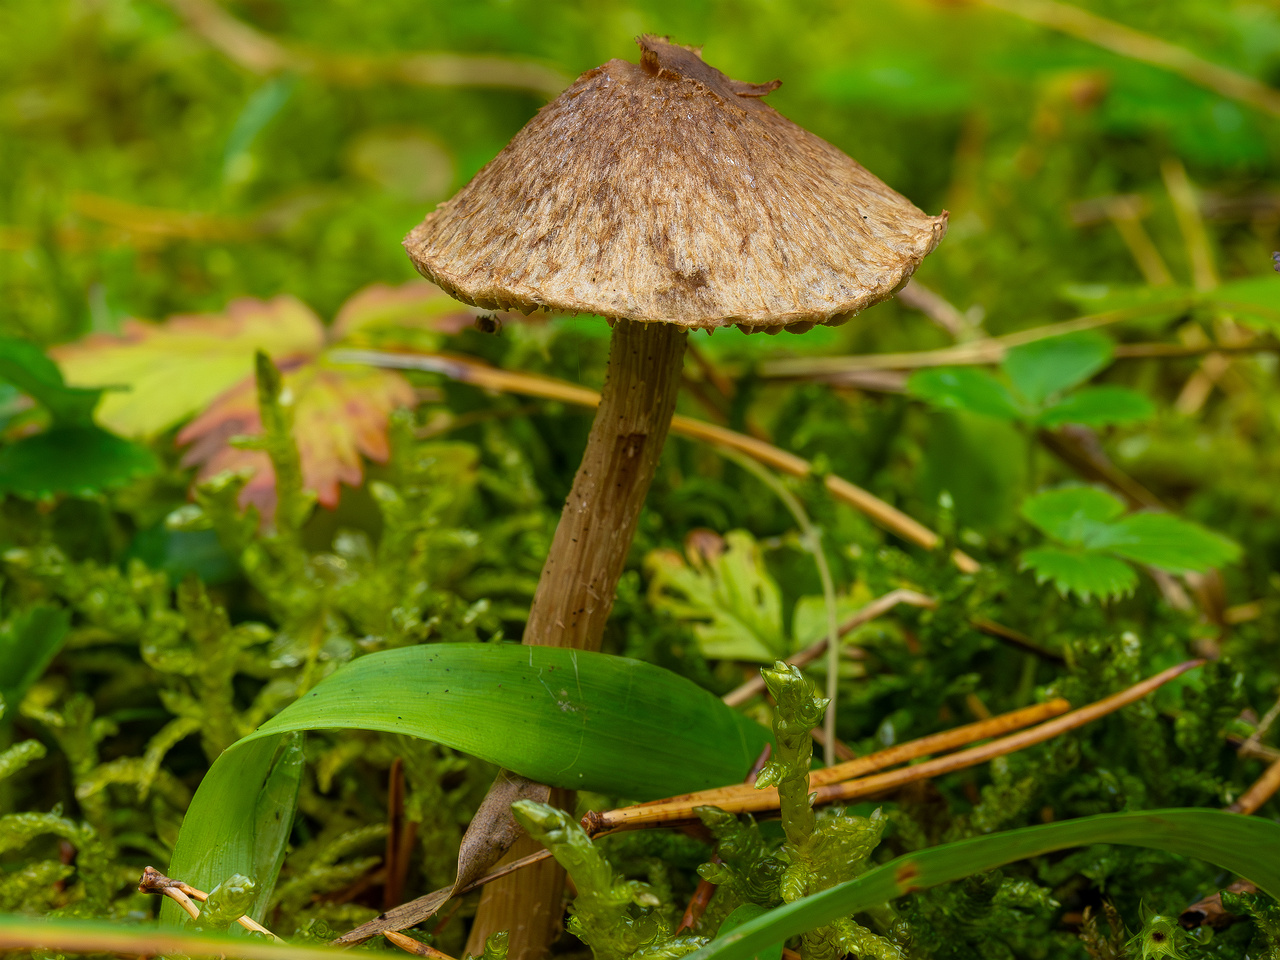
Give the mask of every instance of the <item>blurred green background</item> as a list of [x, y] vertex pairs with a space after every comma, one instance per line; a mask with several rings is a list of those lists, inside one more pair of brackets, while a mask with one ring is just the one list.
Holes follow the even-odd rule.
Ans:
[[[951, 209], [951, 233], [919, 277], [995, 333], [1074, 313], [1067, 284], [1141, 283], [1143, 276], [1099, 199], [1130, 194], [1174, 279], [1186, 283], [1191, 271], [1161, 166], [1178, 160], [1200, 190], [1220, 273], [1227, 278], [1267, 271], [1279, 220], [1276, 116], [1172, 73], [1017, 15], [1048, 8], [1022, 0], [993, 6], [940, 0], [677, 2], [337, 0], [321, 4], [275, 0], [5, 0], [0, 13], [0, 330], [50, 343], [117, 326], [122, 318], [221, 308], [232, 296], [295, 293], [327, 316], [360, 285], [413, 276], [397, 242], [424, 214], [480, 168], [556, 90], [580, 72], [612, 57], [637, 58], [634, 35], [651, 31], [704, 47], [705, 59], [739, 79], [785, 81], [769, 102], [799, 123], [838, 145], [928, 212]], [[1261, 81], [1280, 81], [1280, 7], [1272, 0], [1088, 0], [1087, 9]], [[890, 304], [848, 333], [860, 350], [928, 345], [931, 329], [899, 335]]]

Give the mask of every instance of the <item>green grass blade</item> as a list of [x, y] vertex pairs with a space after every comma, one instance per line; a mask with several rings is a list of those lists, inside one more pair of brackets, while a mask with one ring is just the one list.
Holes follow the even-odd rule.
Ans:
[[387, 651], [354, 660], [245, 739], [292, 731], [352, 728], [406, 734], [450, 746], [553, 786], [584, 789], [647, 800], [741, 781], [770, 737], [769, 731], [725, 706], [718, 698], [676, 674], [637, 660], [569, 649], [509, 644], [435, 644]]
[[969, 876], [1015, 861], [1065, 848], [1096, 843], [1117, 843], [1151, 847], [1204, 860], [1247, 878], [1271, 896], [1280, 899], [1280, 824], [1216, 810], [1181, 809], [1103, 815], [1011, 831], [947, 844], [902, 856], [852, 881], [772, 911], [745, 924], [690, 955], [686, 960], [748, 960], [769, 946], [810, 929], [905, 894]]
[[[718, 698], [676, 674], [636, 660], [568, 649], [514, 645], [434, 644], [374, 653], [348, 664], [219, 757], [204, 778], [187, 813], [170, 863], [170, 875], [205, 891], [235, 872], [255, 877], [266, 896], [274, 880], [270, 868], [286, 840], [293, 801], [264, 805], [257, 800], [267, 781], [280, 736], [312, 729], [361, 729], [406, 734], [450, 746], [553, 786], [586, 789], [643, 800], [740, 782], [771, 737], [769, 731], [725, 706]], [[181, 919], [166, 906], [165, 918]]]
[[[282, 735], [241, 742], [220, 756], [202, 782], [185, 817], [171, 857], [170, 875], [207, 892], [230, 875], [238, 873], [253, 877], [260, 891], [248, 915], [261, 922], [284, 857], [303, 769], [302, 734]], [[187, 916], [175, 902], [166, 898], [161, 907], [161, 920], [168, 925], [180, 925]]]
[[180, 932], [148, 924], [128, 924], [16, 915], [0, 915], [0, 952], [46, 950], [55, 955], [66, 953], [118, 954], [140, 956], [234, 957], [240, 960], [328, 960], [351, 955], [329, 948], [289, 945], [227, 936]]

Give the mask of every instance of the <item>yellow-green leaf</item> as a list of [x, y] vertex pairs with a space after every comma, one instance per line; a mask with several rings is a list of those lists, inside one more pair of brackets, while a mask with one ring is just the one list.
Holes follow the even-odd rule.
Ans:
[[339, 309], [332, 326], [332, 340], [348, 346], [364, 345], [372, 340], [371, 333], [393, 328], [425, 330], [440, 334], [456, 333], [472, 325], [478, 311], [461, 303], [428, 281], [413, 281], [396, 287], [380, 284], [374, 284], [357, 291]]
[[233, 301], [223, 313], [176, 316], [161, 324], [127, 321], [120, 336], [96, 334], [52, 351], [70, 385], [82, 387], [124, 387], [106, 394], [97, 411], [96, 420], [116, 433], [135, 438], [149, 438], [204, 410], [213, 399], [252, 372], [255, 351], [262, 350], [278, 362], [317, 354], [324, 342], [324, 327], [311, 309], [291, 296], [280, 296], [268, 301], [245, 299]]

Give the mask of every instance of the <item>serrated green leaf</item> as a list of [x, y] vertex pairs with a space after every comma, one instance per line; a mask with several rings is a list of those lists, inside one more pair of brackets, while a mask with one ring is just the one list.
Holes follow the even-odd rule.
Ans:
[[1152, 417], [1155, 412], [1155, 405], [1142, 394], [1124, 387], [1105, 385], [1077, 390], [1045, 409], [1037, 419], [1038, 424], [1045, 427], [1053, 427], [1068, 423], [1089, 426], [1101, 426], [1136, 422]]
[[908, 393], [939, 408], [965, 410], [1005, 420], [1016, 420], [1023, 416], [1023, 411], [1008, 388], [988, 372], [974, 368], [957, 367], [924, 370], [913, 373], [907, 384]]
[[1280, 896], [1280, 823], [1214, 810], [1181, 809], [1107, 814], [1027, 828], [950, 843], [902, 856], [849, 882], [781, 907], [747, 923], [689, 955], [687, 960], [747, 960], [772, 944], [903, 895], [980, 873], [1015, 861], [1071, 847], [1100, 843], [1135, 845], [1200, 859], [1248, 879], [1272, 897]]
[[652, 605], [691, 625], [700, 650], [707, 658], [745, 660], [769, 663], [790, 653], [791, 645], [783, 631], [780, 590], [765, 566], [759, 546], [749, 532], [738, 530], [726, 534], [721, 548], [710, 551], [688, 550], [688, 562], [672, 549], [651, 551], [644, 564], [650, 576], [649, 600]]
[[32, 498], [39, 498], [61, 494], [88, 496], [121, 486], [158, 469], [158, 461], [149, 450], [93, 426], [63, 426], [19, 440], [0, 448], [0, 491]]
[[1114, 346], [1109, 338], [1095, 331], [1084, 331], [1062, 336], [1040, 340], [1012, 348], [1006, 354], [1002, 367], [1021, 396], [1035, 406], [1039, 406], [1052, 396], [1086, 381], [1110, 362]]
[[103, 393], [102, 389], [86, 389], [67, 386], [57, 365], [36, 344], [16, 338], [0, 337], [0, 379], [7, 381], [50, 411], [55, 426], [86, 426], [92, 423], [92, 414]]
[[1138, 513], [1126, 517], [1099, 533], [1090, 545], [1095, 549], [1105, 549], [1122, 557], [1172, 572], [1200, 572], [1232, 562], [1238, 558], [1241, 551], [1238, 544], [1197, 524], [1163, 513]]
[[1081, 485], [1069, 485], [1042, 492], [1026, 499], [1020, 509], [1022, 516], [1047, 535], [1068, 544], [1085, 544], [1101, 527], [1124, 513], [1124, 505], [1119, 499], [1098, 488]]
[[293, 813], [286, 802], [258, 801], [281, 735], [312, 729], [363, 729], [410, 735], [458, 749], [544, 783], [642, 799], [662, 797], [740, 781], [771, 737], [770, 732], [683, 677], [644, 662], [599, 653], [537, 646], [448, 643], [395, 649], [366, 655], [341, 668], [299, 700], [218, 757], [202, 781], [183, 821], [169, 873], [205, 890], [236, 872], [255, 877], [265, 895], [273, 884], [253, 875], [282, 851], [287, 832], [276, 833], [275, 847], [254, 840]]
[[1026, 550], [1021, 555], [1021, 568], [1034, 571], [1038, 584], [1052, 581], [1056, 589], [1064, 596], [1073, 592], [1086, 601], [1095, 596], [1104, 600], [1127, 595], [1136, 587], [1137, 573], [1124, 561], [1103, 554], [1086, 551], [1075, 552], [1049, 547]]

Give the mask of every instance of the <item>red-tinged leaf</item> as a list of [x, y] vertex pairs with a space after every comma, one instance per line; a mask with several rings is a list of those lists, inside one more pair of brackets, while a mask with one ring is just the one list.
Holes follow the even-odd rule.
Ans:
[[418, 328], [442, 334], [455, 334], [472, 325], [476, 316], [480, 311], [462, 304], [428, 281], [413, 281], [396, 287], [380, 284], [373, 284], [357, 292], [343, 304], [334, 320], [330, 335], [333, 341], [362, 340], [376, 329], [395, 328]]
[[95, 416], [99, 423], [117, 433], [132, 437], [152, 437], [206, 408], [220, 394], [253, 372], [254, 351], [262, 350], [279, 363], [317, 355], [324, 343], [324, 327], [309, 307], [291, 296], [280, 296], [268, 301], [245, 299], [233, 301], [222, 314], [178, 315], [161, 324], [127, 321], [120, 336], [96, 334], [52, 351], [69, 385], [84, 387], [124, 387], [105, 394]]
[[[395, 372], [349, 366], [328, 366], [321, 362], [283, 365], [284, 385], [293, 410], [295, 440], [299, 449], [304, 486], [315, 493], [320, 504], [332, 509], [339, 503], [340, 485], [357, 486], [363, 481], [362, 457], [378, 462], [388, 459], [388, 417], [395, 408], [414, 404], [414, 391], [405, 379]], [[265, 519], [273, 516], [275, 504], [274, 473], [265, 452], [229, 446], [232, 437], [262, 433], [255, 382], [250, 376], [214, 400], [207, 411], [185, 427], [176, 440], [181, 445], [190, 445], [183, 459], [184, 466], [199, 466], [198, 479], [205, 479], [224, 470], [249, 468], [254, 475], [241, 494], [241, 505], [255, 504]]]

